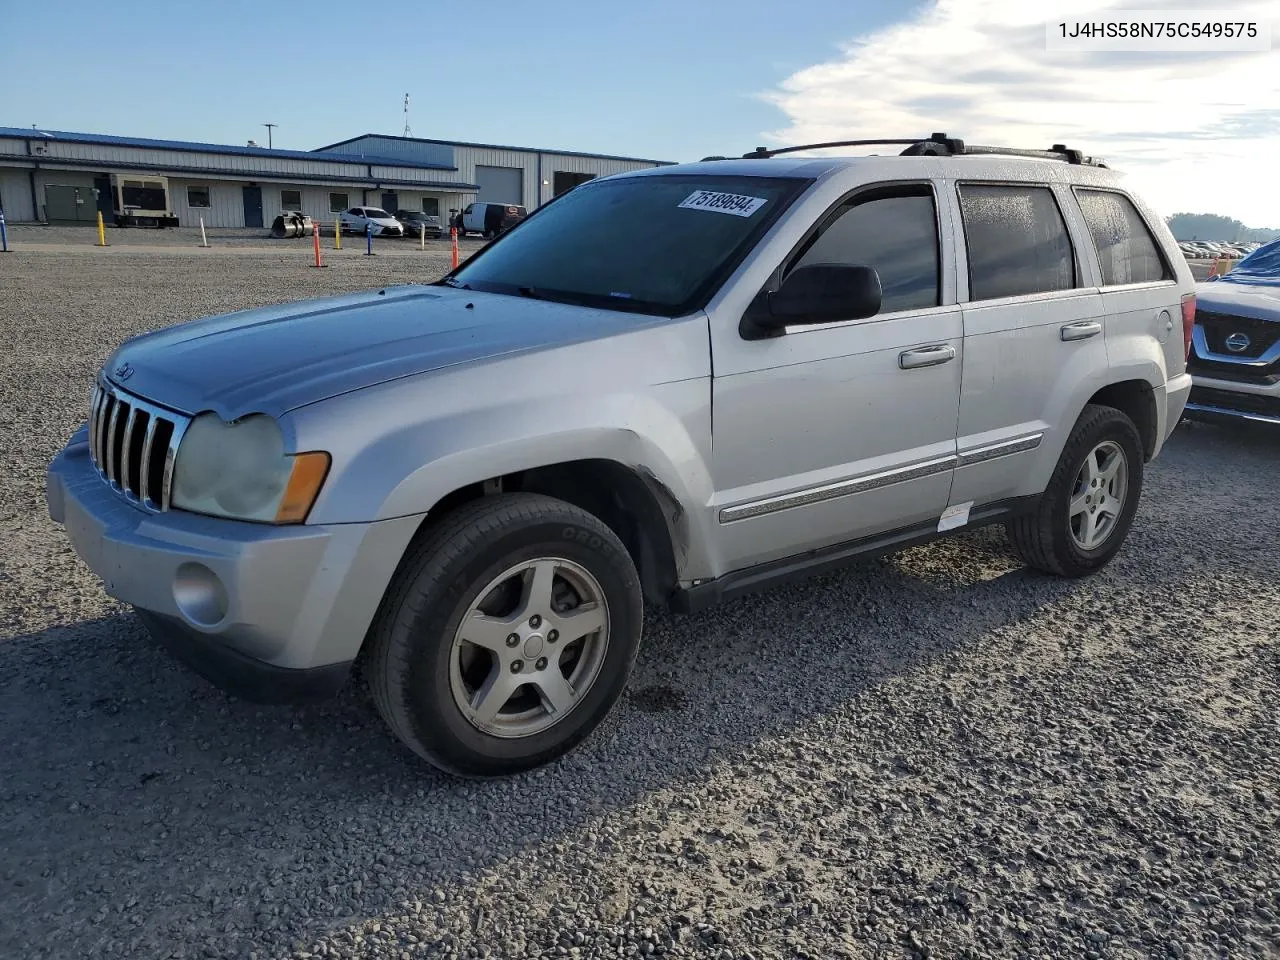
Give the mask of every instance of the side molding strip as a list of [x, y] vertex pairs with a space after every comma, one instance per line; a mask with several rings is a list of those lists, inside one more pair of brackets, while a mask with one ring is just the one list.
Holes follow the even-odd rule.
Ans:
[[962, 452], [959, 456], [958, 468], [973, 465], [1006, 456], [1035, 449], [1041, 444], [1043, 433], [1037, 433], [1028, 436], [985, 446]]
[[904, 467], [847, 479], [782, 495], [723, 508], [719, 514], [719, 523], [728, 523], [863, 492], [948, 471], [956, 467], [958, 459], [954, 454]]

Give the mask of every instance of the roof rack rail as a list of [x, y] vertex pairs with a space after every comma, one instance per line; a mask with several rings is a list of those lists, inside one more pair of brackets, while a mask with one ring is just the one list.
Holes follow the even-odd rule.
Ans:
[[961, 139], [949, 137], [944, 133], [933, 133], [930, 137], [910, 139], [870, 139], [834, 141], [770, 149], [761, 146], [742, 156], [747, 159], [768, 158], [781, 154], [811, 150], [850, 146], [906, 145], [899, 156], [933, 156], [998, 155], [1057, 160], [1072, 164], [1087, 165], [1105, 168], [1106, 164], [1096, 158], [1085, 156], [1082, 151], [1069, 148], [1062, 144], [1054, 144], [1047, 150], [1036, 150], [967, 144]]

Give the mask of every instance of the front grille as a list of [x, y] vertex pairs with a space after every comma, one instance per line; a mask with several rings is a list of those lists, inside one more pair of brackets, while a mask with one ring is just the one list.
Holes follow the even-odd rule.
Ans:
[[[1260, 357], [1280, 340], [1280, 322], [1241, 317], [1204, 311], [1197, 311], [1196, 322], [1203, 328], [1206, 342], [1210, 350], [1217, 354], [1245, 359], [1256, 359]], [[1231, 350], [1225, 341], [1236, 332], [1249, 338], [1248, 346], [1238, 351]]]
[[158, 512], [169, 509], [174, 465], [178, 446], [190, 420], [186, 417], [148, 403], [100, 378], [93, 390], [90, 420], [90, 448], [92, 461], [102, 479], [129, 501], [149, 510]]
[[1187, 402], [1270, 416], [1280, 416], [1280, 397], [1228, 391], [1193, 386]]
[[1248, 383], [1265, 386], [1280, 382], [1280, 364], [1274, 364], [1269, 367], [1259, 368], [1245, 366], [1241, 364], [1200, 359], [1194, 350], [1188, 359], [1187, 370], [1194, 376]]

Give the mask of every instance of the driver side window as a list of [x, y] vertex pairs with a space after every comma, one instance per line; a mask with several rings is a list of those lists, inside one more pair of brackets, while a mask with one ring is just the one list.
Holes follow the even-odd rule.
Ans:
[[791, 263], [787, 272], [799, 267], [820, 263], [871, 266], [878, 272], [883, 292], [881, 313], [924, 308], [940, 305], [939, 233], [933, 194], [929, 188], [922, 187], [887, 195], [882, 192], [854, 198], [830, 214], [816, 235]]

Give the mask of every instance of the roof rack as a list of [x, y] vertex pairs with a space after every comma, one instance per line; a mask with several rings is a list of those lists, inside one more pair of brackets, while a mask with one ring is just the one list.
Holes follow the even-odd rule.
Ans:
[[[818, 149], [852, 146], [906, 145], [899, 156], [935, 156], [998, 155], [1055, 160], [1080, 165], [1087, 165], [1105, 168], [1106, 164], [1096, 158], [1085, 156], [1082, 151], [1069, 148], [1062, 144], [1054, 144], [1047, 150], [1035, 150], [967, 144], [961, 139], [949, 137], [944, 133], [933, 133], [930, 137], [910, 139], [872, 139], [833, 141], [771, 149], [760, 147], [742, 157], [746, 159], [769, 158], [781, 154]], [[720, 157], [709, 157], [705, 160], [725, 159]]]

